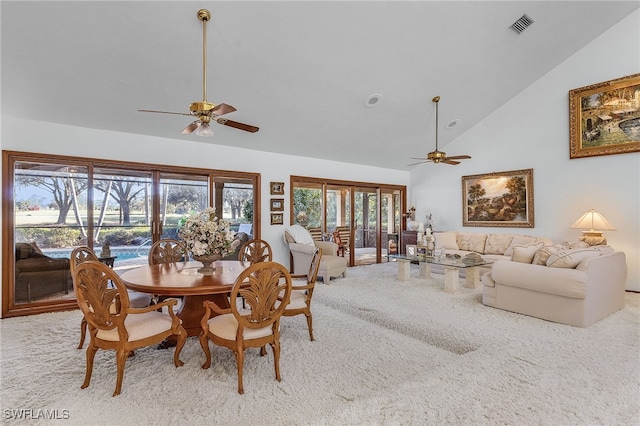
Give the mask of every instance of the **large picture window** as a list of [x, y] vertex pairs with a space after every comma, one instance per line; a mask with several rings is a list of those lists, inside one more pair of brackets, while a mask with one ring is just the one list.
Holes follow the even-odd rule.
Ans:
[[176, 238], [180, 220], [193, 212], [212, 205], [220, 216], [231, 223], [234, 231], [241, 230], [259, 238], [260, 227], [259, 196], [260, 174], [231, 171], [208, 170], [70, 157], [3, 151], [3, 268], [2, 285], [3, 317], [66, 309], [76, 305], [68, 261], [71, 251], [79, 245], [90, 246], [99, 256], [108, 245], [110, 254], [109, 264], [120, 270], [146, 264], [150, 245], [160, 238]]

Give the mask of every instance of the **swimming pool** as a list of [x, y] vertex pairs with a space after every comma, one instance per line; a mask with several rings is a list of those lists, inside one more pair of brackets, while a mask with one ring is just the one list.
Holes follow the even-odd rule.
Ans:
[[[112, 256], [117, 256], [119, 261], [124, 260], [138, 259], [146, 261], [147, 260], [150, 247], [148, 246], [118, 246], [109, 248]], [[54, 258], [70, 258], [71, 252], [74, 249], [65, 248], [67, 249], [43, 249], [43, 253], [48, 256]], [[100, 256], [101, 248], [96, 248], [96, 254]]]

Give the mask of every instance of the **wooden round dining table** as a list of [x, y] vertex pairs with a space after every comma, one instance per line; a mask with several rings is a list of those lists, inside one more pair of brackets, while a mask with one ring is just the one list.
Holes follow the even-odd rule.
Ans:
[[205, 312], [203, 305], [203, 300], [212, 300], [222, 308], [229, 307], [228, 296], [237, 278], [243, 270], [250, 266], [250, 263], [231, 260], [221, 260], [214, 263], [215, 271], [212, 275], [204, 275], [196, 271], [203, 265], [201, 263], [192, 261], [143, 266], [132, 269], [122, 273], [120, 277], [127, 288], [135, 291], [153, 294], [161, 296], [182, 296], [182, 301], [177, 316], [182, 320], [182, 324], [189, 336], [198, 336], [202, 330], [200, 322]]

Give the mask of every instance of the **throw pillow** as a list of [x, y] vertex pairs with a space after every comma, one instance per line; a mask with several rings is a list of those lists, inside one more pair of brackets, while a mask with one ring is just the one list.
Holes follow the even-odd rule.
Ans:
[[562, 246], [555, 245], [551, 246], [545, 246], [539, 249], [536, 253], [531, 263], [537, 265], [542, 265], [546, 266], [546, 263], [550, 255], [554, 254], [563, 248]]
[[527, 263], [531, 264], [537, 251], [542, 247], [542, 243], [538, 244], [532, 244], [524, 246], [517, 246], [513, 247], [513, 253], [511, 259], [513, 262]]
[[589, 246], [586, 242], [582, 241], [576, 241], [572, 242], [564, 241], [562, 244], [563, 247], [567, 249], [586, 248], [590, 247]]
[[518, 246], [528, 245], [536, 242], [536, 237], [523, 235], [515, 235], [512, 240], [506, 251], [505, 249], [504, 255], [509, 256], [513, 255], [513, 247]]
[[456, 235], [457, 244], [460, 250], [470, 251], [479, 253], [484, 254], [485, 244], [487, 238], [486, 234], [469, 233], [463, 232], [458, 232]]
[[456, 239], [456, 232], [438, 232], [434, 234], [436, 245], [436, 249], [442, 249], [459, 250], [458, 245]]
[[296, 243], [304, 244], [307, 245], [314, 246], [314, 242], [312, 237], [308, 230], [303, 227], [299, 225], [292, 225], [286, 230]]
[[486, 241], [485, 245], [484, 254], [498, 254], [502, 255], [506, 250], [509, 246], [514, 236], [511, 234], [489, 234]]
[[601, 255], [599, 250], [592, 248], [579, 248], [577, 249], [570, 249], [560, 250], [548, 258], [546, 265], [550, 267], [565, 268], [575, 268], [579, 263], [585, 259], [593, 257], [597, 257]]

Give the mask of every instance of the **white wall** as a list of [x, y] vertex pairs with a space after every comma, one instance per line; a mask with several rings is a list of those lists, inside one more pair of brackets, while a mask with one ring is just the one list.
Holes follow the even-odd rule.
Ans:
[[261, 174], [262, 186], [261, 190], [262, 238], [269, 242], [274, 251], [274, 260], [289, 266], [289, 251], [283, 240], [284, 225], [270, 226], [270, 194], [269, 181], [285, 181], [285, 225], [288, 225], [289, 200], [290, 192], [289, 181], [290, 175], [294, 175], [402, 185], [408, 185], [409, 172], [284, 155], [215, 145], [194, 141], [176, 140], [82, 128], [2, 117], [2, 149], [20, 151], [158, 164], [163, 164], [202, 168], [256, 172]]
[[[423, 221], [426, 213], [433, 212], [438, 230], [464, 230], [468, 232], [512, 232], [546, 236], [558, 241], [576, 241], [581, 231], [569, 228], [574, 221], [590, 208], [598, 209], [617, 230], [604, 232], [609, 244], [626, 254], [629, 270], [627, 289], [640, 292], [640, 153], [634, 153], [573, 159], [569, 160], [569, 127], [568, 90], [640, 72], [640, 12], [636, 11], [530, 86], [480, 123], [448, 144], [444, 149], [449, 155], [468, 154], [473, 157], [457, 166], [428, 164], [415, 167], [411, 172], [411, 188], [410, 201], [416, 199], [417, 218]], [[462, 199], [461, 176], [524, 169], [532, 168], [534, 173], [535, 228], [492, 228], [462, 227]]]

